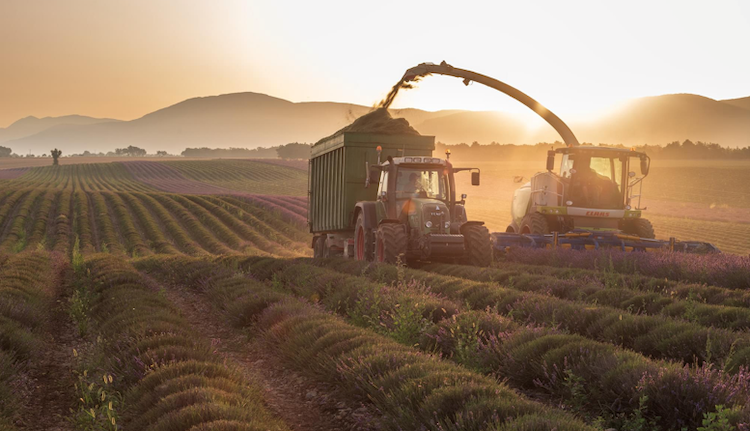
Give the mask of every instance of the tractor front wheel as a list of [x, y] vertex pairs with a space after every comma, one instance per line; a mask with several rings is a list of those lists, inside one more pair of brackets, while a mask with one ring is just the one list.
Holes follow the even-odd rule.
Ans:
[[376, 243], [376, 258], [377, 262], [394, 264], [400, 261], [405, 264], [404, 254], [406, 253], [408, 239], [405, 226], [401, 224], [391, 223], [387, 223], [381, 225], [378, 229]]
[[469, 225], [462, 228], [461, 231], [464, 236], [466, 255], [464, 261], [465, 264], [481, 267], [486, 267], [490, 265], [492, 261], [492, 246], [489, 231], [485, 226], [479, 225]]
[[550, 232], [549, 224], [547, 218], [543, 215], [539, 213], [531, 213], [526, 216], [523, 220], [521, 224], [521, 228], [520, 233], [523, 234], [542, 235], [549, 234]]
[[623, 229], [622, 229], [625, 233], [637, 236], [641, 238], [655, 239], [655, 234], [654, 229], [650, 221], [646, 219], [639, 218], [632, 220], [627, 220], [623, 225]]

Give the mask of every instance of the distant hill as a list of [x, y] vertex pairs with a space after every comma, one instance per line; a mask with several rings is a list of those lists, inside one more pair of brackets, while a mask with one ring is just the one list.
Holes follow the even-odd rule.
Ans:
[[0, 145], [4, 142], [33, 135], [53, 127], [68, 125], [87, 125], [110, 122], [118, 122], [121, 120], [96, 118], [77, 115], [67, 115], [69, 116], [39, 118], [31, 116], [18, 120], [6, 128], [0, 128]]
[[[265, 147], [295, 142], [313, 142], [338, 130], [369, 111], [370, 107], [345, 103], [323, 102], [294, 103], [259, 93], [236, 93], [227, 95], [192, 98], [131, 121], [116, 121], [73, 116], [54, 119], [24, 119], [0, 131], [0, 143], [21, 154], [30, 150], [38, 155], [56, 146], [66, 154], [79, 153], [84, 151], [105, 152], [131, 145], [142, 147], [151, 152], [162, 150], [178, 154], [187, 147]], [[570, 123], [571, 128], [581, 142], [624, 144], [628, 145], [659, 144], [686, 140], [715, 142], [728, 147], [750, 146], [750, 110], [741, 107], [750, 102], [750, 98], [720, 101], [689, 94], [678, 94], [635, 99], [617, 111], [585, 123]], [[438, 141], [449, 143], [465, 142], [530, 144], [560, 139], [549, 126], [539, 131], [528, 128], [512, 116], [503, 113], [450, 110], [431, 112], [414, 109], [390, 110], [394, 116], [406, 118], [421, 134], [435, 135]], [[13, 136], [3, 144], [3, 136]], [[21, 129], [28, 121], [29, 127]]]
[[745, 109], [750, 110], [750, 97], [746, 97], [744, 98], [721, 100], [722, 103], [728, 104]]
[[750, 111], [737, 106], [701, 96], [689, 94], [675, 94], [634, 99], [618, 110], [590, 124], [571, 126], [579, 139], [586, 142], [630, 145], [653, 144], [666, 144], [673, 141], [689, 140], [718, 143], [728, 147], [741, 147], [750, 146]]

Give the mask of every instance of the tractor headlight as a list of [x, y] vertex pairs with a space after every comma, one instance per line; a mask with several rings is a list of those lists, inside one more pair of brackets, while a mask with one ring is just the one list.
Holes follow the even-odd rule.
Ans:
[[427, 221], [425, 224], [425, 225], [427, 228], [431, 228], [433, 225], [431, 221]]
[[446, 229], [450, 228], [450, 222], [445, 222], [444, 224], [444, 228]]
[[566, 205], [568, 206], [572, 206], [573, 204], [573, 202], [569, 200], [570, 201], [566, 201]]
[[626, 205], [625, 208], [626, 210], [630, 210], [631, 208], [631, 206], [630, 205]]

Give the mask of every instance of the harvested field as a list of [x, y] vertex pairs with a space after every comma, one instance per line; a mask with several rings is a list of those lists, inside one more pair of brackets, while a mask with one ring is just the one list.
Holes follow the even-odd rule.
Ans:
[[28, 168], [24, 167], [19, 168], [0, 169], [0, 180], [6, 180], [18, 178], [26, 172]]
[[254, 162], [265, 163], [282, 166], [293, 168], [301, 170], [307, 171], [309, 163], [308, 160], [297, 160], [275, 159], [246, 159], [249, 161]]

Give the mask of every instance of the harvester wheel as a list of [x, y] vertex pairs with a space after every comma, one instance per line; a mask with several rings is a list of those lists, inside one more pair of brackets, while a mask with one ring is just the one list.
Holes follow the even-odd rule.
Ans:
[[641, 238], [645, 238], [654, 239], [655, 235], [654, 229], [650, 221], [646, 219], [638, 218], [639, 219], [630, 220], [626, 221], [623, 226], [623, 230], [625, 233], [637, 236]]
[[461, 231], [464, 236], [466, 255], [463, 263], [474, 266], [485, 267], [490, 265], [492, 261], [492, 246], [489, 231], [485, 226], [479, 225], [469, 225], [462, 228]]
[[408, 240], [405, 225], [393, 223], [387, 223], [381, 225], [378, 229], [377, 233], [376, 248], [376, 258], [377, 262], [395, 264], [400, 260], [405, 263], [404, 253], [406, 252]]
[[354, 256], [356, 260], [365, 261], [372, 261], [374, 253], [374, 242], [375, 244], [374, 232], [370, 229], [365, 228], [364, 219], [364, 214], [360, 213], [355, 224], [354, 247]]
[[526, 216], [523, 220], [521, 224], [521, 228], [520, 233], [523, 234], [542, 235], [550, 233], [549, 224], [546, 217], [544, 215], [537, 213], [531, 213]]

